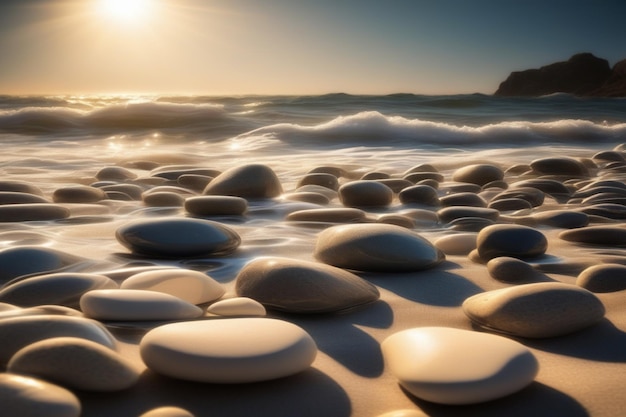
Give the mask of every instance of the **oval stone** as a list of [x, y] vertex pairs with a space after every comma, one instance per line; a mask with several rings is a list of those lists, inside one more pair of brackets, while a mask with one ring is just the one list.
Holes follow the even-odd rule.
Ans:
[[86, 316], [99, 320], [165, 320], [190, 319], [199, 317], [203, 314], [203, 310], [196, 306], [170, 294], [154, 291], [126, 289], [119, 289], [115, 290], [95, 290], [85, 293], [80, 300], [80, 308]]
[[343, 225], [331, 227], [321, 232], [318, 237], [313, 255], [319, 260], [328, 264], [347, 269], [365, 271], [405, 272], [432, 268], [445, 260], [445, 255], [426, 239], [414, 232], [402, 227], [388, 224], [361, 224], [357, 225]]
[[618, 264], [601, 264], [589, 267], [581, 272], [577, 277], [576, 284], [583, 288], [596, 293], [600, 293], [620, 291], [626, 289], [626, 265]]
[[171, 219], [149, 220], [139, 221], [120, 227], [116, 232], [116, 238], [123, 245], [135, 253], [152, 256], [187, 257], [206, 255], [221, 255], [229, 253], [236, 249], [241, 243], [239, 235], [232, 229], [222, 224], [208, 220], [175, 218]]
[[578, 228], [587, 226], [589, 222], [589, 216], [585, 213], [567, 210], [552, 210], [548, 211], [533, 214], [532, 217], [538, 224], [561, 228]]
[[5, 364], [18, 351], [24, 347], [40, 340], [55, 337], [77, 337], [93, 341], [114, 350], [117, 345], [114, 337], [103, 325], [96, 321], [79, 317], [56, 315], [34, 315], [8, 318], [0, 320], [0, 340], [4, 341], [0, 345], [0, 364]]
[[125, 168], [118, 166], [108, 166], [100, 169], [96, 174], [96, 178], [101, 181], [118, 181], [131, 180], [137, 178], [137, 175], [131, 171]]
[[70, 264], [76, 260], [71, 255], [48, 248], [35, 246], [20, 246], [18, 247], [11, 247], [0, 251], [0, 283], [4, 283], [9, 281], [14, 278], [30, 274], [47, 272], [61, 268]]
[[106, 193], [101, 189], [93, 187], [81, 185], [63, 187], [55, 190], [52, 195], [54, 203], [91, 203], [98, 202], [106, 198]]
[[188, 411], [184, 409], [178, 407], [170, 406], [165, 406], [163, 407], [158, 407], [148, 411], [140, 415], [139, 417], [194, 417], [194, 415]]
[[71, 307], [77, 307], [81, 296], [86, 292], [97, 289], [113, 289], [118, 287], [116, 282], [103, 275], [84, 273], [67, 272], [48, 274], [30, 277], [16, 282], [0, 290], [0, 301], [24, 307], [38, 306], [44, 304], [53, 304]]
[[[48, 203], [48, 200], [47, 200], [41, 196], [33, 194], [20, 192], [0, 191], [0, 205], [25, 204]], [[0, 219], [5, 220], [1, 216]]]
[[586, 166], [577, 160], [566, 157], [547, 157], [534, 160], [530, 164], [532, 170], [539, 174], [548, 175], [557, 175], [577, 177], [588, 177], [589, 172]]
[[626, 245], [626, 228], [610, 226], [590, 226], [586, 227], [564, 231], [559, 234], [559, 238], [568, 241], [590, 244], [607, 245]]
[[297, 187], [308, 185], [318, 185], [336, 191], [339, 187], [338, 178], [334, 175], [326, 173], [310, 173], [301, 178], [297, 185]]
[[167, 269], [148, 271], [138, 273], [127, 278], [120, 286], [121, 289], [130, 289], [155, 291], [169, 294], [193, 304], [202, 304], [216, 300], [225, 294], [225, 289], [216, 281], [204, 273], [197, 271], [179, 268], [167, 268]]
[[476, 248], [476, 233], [458, 233], [441, 237], [434, 242], [435, 246], [447, 255], [467, 255]]
[[453, 181], [475, 184], [481, 186], [491, 182], [503, 179], [504, 173], [501, 168], [490, 164], [473, 164], [457, 169], [452, 176]]
[[139, 370], [132, 362], [111, 349], [89, 340], [71, 337], [59, 337], [42, 340], [25, 347], [18, 351], [10, 360], [7, 367], [9, 372], [33, 376], [47, 380], [69, 388], [90, 391], [117, 391], [129, 388], [138, 381], [140, 374]]
[[437, 206], [440, 204], [438, 194], [436, 189], [427, 185], [415, 185], [402, 189], [398, 196], [400, 200], [403, 204], [422, 204], [432, 206]]
[[31, 183], [22, 181], [14, 180], [0, 180], [0, 191], [4, 191], [25, 193], [43, 196], [43, 193], [40, 188]]
[[501, 256], [507, 256], [522, 259], [536, 257], [544, 254], [548, 246], [548, 242], [545, 236], [538, 230], [522, 225], [497, 224], [486, 227], [479, 232], [477, 238], [477, 250], [480, 257], [485, 261]]
[[207, 313], [222, 316], [265, 316], [266, 312], [265, 307], [257, 301], [247, 297], [236, 297], [218, 301], [210, 305], [207, 309]]
[[265, 165], [259, 164], [250, 164], [229, 169], [216, 177], [208, 184], [203, 193], [207, 195], [220, 195], [235, 196], [246, 198], [260, 199], [276, 197], [283, 193], [282, 186], [277, 176], [271, 168]]
[[25, 376], [6, 373], [0, 373], [0, 404], [2, 404], [2, 413], [7, 416], [40, 417], [79, 417], [81, 413], [81, 405], [77, 397], [71, 392], [59, 386], [38, 379]]
[[194, 197], [190, 197], [185, 200], [184, 206], [186, 211], [193, 215], [198, 216], [227, 215], [243, 215], [246, 211], [248, 207], [247, 201], [244, 198], [232, 196], [198, 196]]
[[559, 336], [578, 331], [597, 323], [604, 317], [605, 309], [602, 303], [593, 293], [577, 286], [555, 282], [524, 284], [486, 292], [467, 298], [462, 305], [464, 313], [476, 324], [490, 330], [515, 336], [534, 338], [543, 338]]
[[521, 390], [533, 381], [538, 371], [538, 362], [530, 350], [518, 342], [496, 335], [472, 331], [440, 327], [425, 327], [405, 330], [392, 335], [383, 341], [381, 348], [387, 367], [407, 391], [419, 398], [436, 403], [452, 405], [473, 404], [497, 399]]
[[299, 210], [288, 214], [285, 220], [292, 221], [315, 222], [347, 223], [362, 222], [366, 221], [366, 212], [356, 208], [322, 208], [318, 209], [311, 209]]
[[359, 277], [347, 271], [328, 265], [313, 262], [273, 257], [255, 259], [245, 265], [239, 273], [237, 277], [235, 286], [237, 295], [251, 298], [270, 308], [295, 313], [323, 313], [344, 310], [376, 301], [379, 297], [379, 293], [376, 287]]
[[70, 210], [66, 208], [55, 204], [41, 203], [29, 203], [27, 204], [18, 204], [4, 205], [0, 206], [0, 218], [2, 222], [15, 222], [38, 221], [47, 221], [64, 219], [70, 217]]
[[448, 223], [460, 218], [481, 218], [492, 221], [497, 221], [500, 215], [498, 210], [482, 207], [460, 206], [449, 206], [451, 207], [446, 207], [437, 211], [437, 214], [441, 222]]
[[533, 280], [537, 275], [537, 273], [531, 265], [517, 258], [503, 256], [499, 257], [493, 258], [487, 262], [487, 268], [490, 275], [493, 278], [503, 282], [514, 283], [527, 282]]
[[449, 207], [450, 206], [458, 206], [481, 207], [487, 207], [487, 202], [480, 196], [474, 193], [466, 192], [461, 192], [459, 193], [451, 194], [441, 197], [439, 200], [443, 206]]
[[143, 194], [142, 199], [144, 204], [149, 207], [182, 207], [186, 199], [178, 193], [164, 191], [162, 192], [158, 192]]
[[285, 200], [305, 202], [320, 205], [326, 205], [330, 203], [330, 199], [326, 195], [316, 192], [311, 192], [301, 191], [303, 192], [298, 192], [283, 194], [281, 198]]
[[168, 324], [149, 331], [140, 342], [140, 353], [145, 364], [153, 371], [170, 377], [199, 382], [218, 383], [246, 383], [270, 380], [296, 374], [309, 368], [317, 353], [317, 348], [311, 336], [301, 328], [289, 322], [266, 318], [233, 318], [226, 320], [211, 320]]
[[388, 206], [391, 202], [393, 198], [393, 191], [387, 186], [377, 181], [359, 180], [343, 184], [339, 189], [339, 195], [340, 199], [345, 206], [352, 207], [381, 207]]

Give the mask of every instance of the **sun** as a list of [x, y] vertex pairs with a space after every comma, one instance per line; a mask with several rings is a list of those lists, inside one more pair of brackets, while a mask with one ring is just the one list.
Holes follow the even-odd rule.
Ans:
[[144, 20], [152, 13], [153, 1], [149, 0], [97, 0], [96, 7], [99, 15], [109, 20], [120, 23], [138, 23]]

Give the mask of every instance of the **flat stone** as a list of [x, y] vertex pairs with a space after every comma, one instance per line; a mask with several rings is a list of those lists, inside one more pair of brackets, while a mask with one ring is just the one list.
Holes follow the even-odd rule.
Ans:
[[95, 290], [85, 293], [80, 300], [80, 308], [86, 316], [98, 320], [115, 320], [119, 321], [136, 320], [167, 320], [190, 319], [199, 317], [203, 314], [203, 310], [192, 304], [170, 294], [155, 291], [126, 289], [117, 289], [115, 290]]
[[123, 167], [117, 166], [109, 166], [100, 169], [95, 176], [98, 180], [103, 181], [120, 181], [131, 180], [137, 178], [137, 175], [131, 171]]
[[484, 228], [478, 233], [477, 240], [477, 250], [479, 255], [484, 261], [488, 261], [493, 258], [503, 256], [507, 256], [522, 259], [536, 257], [544, 254], [548, 246], [548, 242], [545, 236], [539, 231], [530, 227], [520, 225], [496, 224]]
[[586, 166], [578, 160], [566, 157], [548, 157], [534, 160], [530, 164], [532, 170], [539, 174], [548, 175], [557, 175], [575, 177], [589, 177], [589, 172]]
[[69, 388], [90, 391], [118, 391], [132, 387], [138, 381], [140, 374], [139, 369], [130, 361], [113, 350], [95, 342], [84, 339], [72, 337], [58, 337], [39, 341], [23, 348], [16, 353], [8, 363], [7, 370], [14, 373], [32, 376], [56, 383]]
[[197, 216], [230, 215], [234, 215], [239, 216], [244, 214], [248, 208], [248, 203], [244, 198], [232, 196], [196, 196], [187, 198], [184, 203], [185, 210], [191, 214]]
[[343, 184], [339, 189], [339, 197], [343, 204], [348, 207], [384, 207], [390, 205], [393, 198], [393, 191], [387, 186], [376, 181], [363, 180], [359, 180]]
[[84, 318], [59, 315], [32, 315], [26, 316], [5, 318], [0, 321], [0, 338], [3, 342], [0, 346], [0, 364], [6, 364], [17, 351], [40, 340], [55, 337], [77, 337], [93, 341], [114, 350], [117, 345], [115, 338], [103, 325], [96, 321]]
[[529, 282], [536, 278], [537, 273], [531, 265], [517, 258], [503, 256], [490, 259], [487, 263], [487, 268], [491, 277], [502, 282], [513, 283]]
[[[0, 205], [15, 204], [21, 204], [44, 203], [50, 202], [41, 196], [33, 194], [20, 192], [0, 191]], [[4, 220], [1, 216], [0, 219]]]
[[32, 194], [36, 195], [43, 196], [43, 193], [40, 188], [33, 184], [28, 182], [16, 180], [0, 180], [0, 191], [16, 192]]
[[476, 248], [476, 241], [477, 233], [457, 233], [455, 234], [447, 235], [437, 239], [434, 243], [435, 247], [436, 247], [447, 255], [467, 255]]
[[147, 290], [161, 292], [172, 295], [195, 305], [211, 302], [216, 300], [224, 295], [225, 289], [216, 281], [206, 274], [198, 271], [180, 268], [169, 268], [159, 270], [145, 271], [131, 276], [124, 280], [120, 286], [121, 289]]
[[283, 194], [282, 199], [286, 200], [295, 201], [305, 202], [320, 205], [326, 205], [330, 203], [330, 199], [323, 194], [316, 192], [296, 192], [292, 193]]
[[338, 190], [339, 186], [338, 180], [336, 176], [331, 174], [325, 173], [310, 173], [301, 178], [296, 186], [299, 187], [306, 185], [317, 185], [325, 187], [335, 191]]
[[[39, 305], [37, 306], [24, 308], [13, 306], [15, 308], [4, 310], [0, 310], [0, 319], [15, 317], [39, 315], [57, 315], [79, 317], [84, 317], [83, 313], [76, 309], [69, 307], [57, 305]], [[0, 303], [7, 306], [11, 304]]]
[[440, 205], [438, 194], [436, 189], [430, 186], [424, 185], [415, 185], [402, 189], [398, 196], [400, 201], [404, 204], [421, 204], [431, 206], [436, 206]]
[[35, 246], [20, 246], [16, 247], [11, 247], [0, 251], [0, 284], [5, 283], [14, 278], [25, 275], [52, 271], [63, 267], [72, 263], [77, 259], [68, 254], [45, 247]]
[[516, 182], [511, 185], [512, 188], [523, 188], [521, 189], [532, 188], [537, 189], [552, 196], [558, 200], [566, 201], [571, 194], [571, 190], [560, 181], [547, 178], [533, 178], [526, 180]]
[[213, 169], [207, 168], [184, 166], [165, 166], [154, 169], [151, 173], [150, 172], [151, 176], [163, 178], [169, 180], [178, 180], [181, 176], [186, 175], [198, 175], [212, 177], [216, 177], [221, 174], [221, 171]]
[[237, 295], [254, 299], [269, 308], [295, 313], [323, 313], [339, 311], [367, 304], [378, 300], [379, 293], [376, 287], [359, 277], [345, 270], [321, 263], [273, 257], [255, 259], [244, 266], [237, 276], [235, 286]]
[[451, 229], [456, 231], [471, 232], [477, 232], [483, 229], [488, 226], [495, 224], [494, 221], [486, 218], [478, 217], [462, 217], [451, 220], [446, 226]]
[[357, 225], [341, 225], [331, 227], [322, 231], [318, 236], [314, 252], [314, 256], [319, 260], [328, 264], [347, 269], [365, 271], [404, 272], [420, 270], [431, 268], [445, 260], [445, 255], [427, 240], [418, 234], [407, 229], [398, 226], [385, 224], [359, 224]]
[[453, 181], [469, 183], [482, 186], [490, 182], [503, 179], [504, 173], [501, 168], [490, 164], [473, 164], [457, 169], [452, 176]]
[[225, 320], [211, 320], [168, 324], [149, 331], [140, 342], [140, 353], [145, 364], [153, 371], [170, 377], [199, 382], [218, 383], [246, 383], [264, 381], [289, 376], [308, 369], [317, 354], [317, 348], [312, 338], [301, 328], [289, 322], [266, 318], [233, 318]]
[[185, 201], [184, 197], [177, 193], [162, 191], [164, 192], [159, 192], [144, 194], [142, 199], [144, 204], [149, 207], [182, 207]]
[[474, 193], [468, 192], [462, 192], [460, 193], [451, 194], [440, 197], [439, 200], [443, 206], [447, 207], [450, 206], [459, 206], [482, 207], [487, 207], [487, 202], [483, 198], [478, 195]]
[[117, 241], [135, 253], [153, 256], [188, 257], [207, 255], [224, 255], [233, 251], [242, 243], [239, 235], [232, 229], [220, 223], [207, 220], [183, 218], [169, 218], [163, 219], [137, 221], [118, 228], [116, 235]]
[[618, 204], [606, 203], [600, 204], [595, 204], [591, 206], [581, 208], [580, 211], [588, 215], [604, 217], [604, 218], [622, 220], [626, 219], [626, 206]]
[[593, 293], [577, 286], [555, 282], [524, 284], [486, 292], [467, 298], [462, 305], [464, 313], [476, 324], [493, 331], [520, 337], [537, 338], [555, 337], [578, 331], [597, 323], [604, 317], [605, 309], [602, 303]]
[[356, 208], [321, 208], [317, 209], [308, 209], [295, 211], [287, 215], [286, 220], [291, 221], [316, 222], [345, 223], [362, 222], [366, 221], [366, 212]]
[[576, 284], [583, 288], [596, 293], [600, 293], [620, 291], [626, 289], [626, 265], [618, 264], [598, 264], [585, 269], [577, 276]]
[[221, 195], [236, 196], [244, 198], [260, 199], [276, 197], [283, 193], [282, 186], [278, 178], [272, 169], [266, 165], [258, 164], [250, 164], [229, 169], [216, 177], [207, 186], [203, 193], [207, 195]]
[[605, 245], [618, 245], [622, 246], [626, 245], [626, 228], [622, 227], [606, 226], [588, 226], [582, 228], [567, 230], [560, 233], [558, 238], [565, 240], [579, 243]]
[[409, 181], [414, 183], [418, 183], [424, 180], [433, 180], [439, 183], [444, 181], [444, 176], [437, 172], [413, 172], [403, 176], [402, 178]]
[[332, 200], [338, 197], [337, 191], [332, 190], [322, 186], [311, 184], [305, 185], [297, 188], [294, 192], [312, 192], [321, 194], [325, 196], [330, 200]]
[[525, 200], [533, 207], [537, 207], [542, 205], [545, 200], [545, 193], [542, 191], [535, 188], [529, 187], [513, 187], [500, 193], [491, 200], [491, 204], [496, 201], [514, 198]]
[[142, 199], [149, 195], [163, 193], [170, 193], [177, 194], [183, 197], [194, 196], [195, 192], [179, 186], [175, 185], [159, 185], [148, 189], [142, 193]]
[[496, 209], [501, 212], [504, 211], [514, 211], [518, 210], [531, 209], [532, 205], [527, 200], [519, 198], [505, 198], [501, 199], [492, 201], [488, 204], [488, 208]]
[[30, 307], [45, 304], [53, 304], [71, 307], [77, 307], [81, 296], [86, 292], [97, 289], [109, 289], [118, 288], [117, 283], [104, 275], [72, 272], [62, 272], [35, 276], [24, 279], [11, 284], [0, 290], [0, 301], [13, 304], [22, 307]]
[[550, 210], [536, 213], [531, 216], [537, 223], [537, 224], [560, 228], [566, 228], [568, 229], [584, 227], [589, 224], [589, 216], [582, 212], [566, 210]]
[[482, 218], [493, 221], [497, 221], [500, 215], [499, 210], [481, 207], [459, 206], [451, 206], [440, 209], [436, 212], [441, 222], [448, 223], [456, 219], [468, 217]]
[[0, 373], [0, 402], [3, 414], [7, 416], [40, 417], [79, 417], [81, 413], [81, 405], [78, 399], [72, 392], [51, 383], [34, 378], [6, 373]]
[[158, 407], [150, 410], [140, 415], [139, 417], [194, 417], [194, 415], [188, 411], [184, 409], [178, 407], [170, 406], [165, 406], [163, 407]]
[[391, 175], [387, 173], [378, 171], [371, 171], [362, 175], [359, 179], [362, 180], [373, 180], [386, 179], [391, 178]]
[[128, 196], [133, 200], [142, 200], [142, 195], [145, 189], [135, 184], [114, 184], [110, 185], [106, 185], [99, 188], [106, 192], [108, 197], [112, 192], [118, 192], [124, 194]]
[[431, 402], [450, 405], [459, 405], [485, 402], [506, 396], [522, 389], [532, 383], [538, 371], [538, 362], [530, 350], [521, 344], [508, 338], [486, 333], [442, 327], [423, 327], [405, 330], [394, 334], [383, 341], [381, 347], [386, 366], [406, 390], [417, 397]]
[[210, 305], [207, 309], [207, 313], [222, 316], [266, 316], [266, 310], [264, 306], [257, 301], [247, 297], [235, 297], [218, 301]]
[[50, 221], [68, 218], [70, 215], [70, 210], [64, 207], [55, 204], [43, 203], [26, 203], [20, 204], [0, 205], [0, 222], [15, 222], [38, 221]]
[[106, 193], [102, 190], [98, 188], [82, 185], [78, 185], [74, 186], [70, 186], [59, 188], [54, 191], [52, 196], [55, 203], [94, 203], [106, 199]]

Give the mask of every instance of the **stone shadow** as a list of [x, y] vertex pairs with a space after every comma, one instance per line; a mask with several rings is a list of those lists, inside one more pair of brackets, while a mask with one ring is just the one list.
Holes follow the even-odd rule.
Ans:
[[82, 404], [82, 417], [137, 416], [153, 408], [164, 406], [176, 406], [187, 410], [197, 416], [264, 417], [287, 416], [317, 417], [321, 416], [338, 417], [349, 417], [352, 411], [350, 400], [344, 389], [336, 381], [313, 367], [296, 375], [269, 381], [245, 384], [213, 384], [192, 382], [174, 379], [159, 375], [149, 370], [143, 373], [137, 385], [130, 389], [119, 392], [110, 393], [76, 392]]
[[505, 397], [484, 403], [464, 405], [445, 405], [428, 402], [417, 398], [403, 389], [408, 396], [430, 417], [528, 417], [552, 417], [556, 416], [579, 417], [591, 417], [586, 409], [575, 399], [553, 388], [535, 381], [523, 390]]

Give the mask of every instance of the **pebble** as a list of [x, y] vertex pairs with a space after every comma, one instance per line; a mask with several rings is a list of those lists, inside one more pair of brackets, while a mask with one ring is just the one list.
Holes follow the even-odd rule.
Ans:
[[462, 305], [464, 313], [476, 324], [490, 330], [514, 336], [533, 338], [545, 338], [559, 336], [578, 331], [597, 323], [604, 317], [605, 309], [602, 303], [593, 293], [578, 286], [556, 282], [524, 284], [486, 292], [467, 298]]
[[282, 198], [286, 200], [293, 201], [297, 201], [310, 203], [320, 205], [327, 205], [331, 202], [329, 198], [323, 194], [316, 192], [295, 192], [293, 193], [283, 194]]
[[459, 206], [482, 207], [487, 207], [487, 202], [483, 198], [478, 195], [474, 193], [466, 192], [461, 192], [459, 193], [451, 194], [440, 197], [439, 200], [443, 206]]
[[54, 191], [52, 196], [55, 203], [94, 203], [106, 199], [106, 193], [101, 189], [89, 186], [81, 185], [74, 186], [70, 186], [59, 188]]
[[351, 207], [385, 207], [391, 204], [393, 197], [393, 191], [387, 186], [377, 181], [359, 180], [344, 184], [338, 189], [340, 199], [344, 206]]
[[0, 180], [0, 191], [17, 192], [38, 195], [43, 196], [41, 189], [33, 184], [27, 182], [16, 180]]
[[451, 206], [440, 209], [436, 212], [441, 222], [448, 223], [456, 219], [470, 217], [486, 219], [492, 221], [497, 221], [500, 215], [498, 210], [482, 207], [458, 206]]
[[292, 313], [323, 313], [334, 312], [349, 309], [376, 301], [379, 297], [379, 292], [376, 287], [356, 275], [342, 269], [332, 266], [314, 262], [274, 257], [266, 257], [253, 260], [244, 266], [237, 276], [235, 286], [237, 295], [254, 299], [267, 307]]
[[204, 190], [204, 195], [219, 195], [236, 196], [244, 198], [259, 199], [273, 198], [279, 196], [283, 191], [282, 186], [277, 176], [271, 168], [265, 165], [259, 164], [250, 164], [231, 168], [220, 174], [211, 181]]
[[0, 222], [15, 222], [38, 221], [49, 221], [63, 219], [70, 217], [70, 210], [64, 207], [55, 204], [43, 203], [26, 203], [20, 204], [0, 205]]
[[531, 188], [539, 190], [546, 194], [550, 195], [559, 201], [563, 202], [567, 200], [571, 194], [571, 190], [560, 181], [547, 178], [534, 178], [513, 183], [511, 188]]
[[488, 261], [486, 266], [491, 277], [501, 282], [516, 283], [528, 282], [534, 280], [537, 275], [537, 273], [531, 265], [519, 259], [505, 256], [495, 257]]
[[309, 184], [304, 186], [298, 187], [295, 191], [299, 193], [304, 192], [308, 192], [321, 194], [327, 197], [329, 201], [334, 199], [338, 197], [338, 192], [318, 185]]
[[492, 201], [488, 204], [488, 208], [495, 209], [499, 211], [513, 211], [520, 210], [531, 209], [532, 207], [531, 203], [524, 199], [518, 198], [503, 198], [501, 199]]
[[559, 228], [565, 228], [570, 229], [583, 227], [589, 225], [589, 216], [582, 212], [567, 210], [550, 210], [533, 214], [532, 217], [538, 224]]
[[13, 283], [0, 290], [0, 301], [13, 304], [22, 307], [30, 307], [45, 304], [51, 304], [72, 307], [78, 307], [80, 297], [86, 292], [97, 289], [109, 289], [118, 288], [117, 283], [106, 276], [97, 274], [70, 272], [63, 272], [33, 276]]
[[345, 223], [353, 223], [366, 221], [367, 215], [365, 211], [355, 208], [321, 208], [317, 209], [310, 209], [300, 210], [290, 213], [286, 216], [286, 220], [291, 221], [316, 222]]
[[476, 233], [457, 233], [455, 234], [447, 235], [437, 239], [434, 243], [435, 246], [447, 255], [467, 255], [476, 248]]
[[431, 206], [436, 206], [440, 205], [438, 194], [436, 189], [427, 185], [412, 185], [414, 186], [407, 187], [401, 190], [398, 196], [400, 201], [404, 204], [421, 204]]
[[614, 292], [626, 289], [626, 265], [618, 264], [601, 264], [589, 267], [581, 272], [576, 279], [576, 284], [581, 287], [593, 292], [597, 293]]
[[331, 174], [325, 173], [310, 173], [301, 178], [298, 182], [297, 187], [301, 187], [307, 185], [317, 185], [333, 190], [338, 190], [339, 186], [338, 180], [336, 176]]
[[0, 404], [2, 404], [2, 414], [8, 416], [37, 417], [79, 417], [81, 413], [81, 403], [73, 393], [62, 387], [35, 378], [7, 373], [0, 373]]
[[222, 316], [266, 316], [266, 310], [264, 306], [256, 300], [246, 297], [235, 297], [218, 301], [210, 305], [207, 309], [207, 313]]
[[497, 166], [489, 164], [473, 164], [458, 169], [454, 172], [452, 177], [453, 181], [474, 184], [482, 186], [493, 181], [503, 180], [504, 172]]
[[144, 204], [149, 207], [182, 207], [185, 201], [184, 197], [177, 193], [164, 191], [162, 192], [157, 192], [144, 194], [142, 198]]
[[[76, 309], [58, 305], [38, 305], [33, 307], [21, 308], [14, 305], [12, 309], [0, 310], [0, 319], [23, 316], [44, 315], [58, 315], [80, 317], [84, 317], [83, 313]], [[11, 306], [11, 304], [0, 303], [0, 305]]]
[[147, 367], [155, 372], [171, 377], [186, 380], [209, 383], [247, 383], [264, 381], [293, 375], [309, 368], [317, 354], [316, 344], [309, 334], [301, 328], [291, 323], [281, 320], [265, 318], [234, 318], [225, 320], [211, 320], [168, 324], [149, 331], [140, 342], [140, 354]]
[[333, 175], [338, 178], [341, 177], [345, 177], [347, 173], [346, 170], [340, 167], [332, 166], [320, 166], [313, 168], [307, 172], [307, 174], [316, 173], [325, 173]]
[[120, 286], [121, 289], [130, 289], [155, 291], [169, 294], [195, 305], [211, 302], [216, 300], [224, 295], [225, 289], [216, 281], [205, 273], [193, 270], [180, 268], [169, 268], [159, 270], [145, 271], [131, 276], [124, 280]]
[[603, 245], [626, 245], [626, 228], [622, 227], [606, 226], [589, 226], [582, 228], [567, 230], [560, 233], [558, 238], [565, 240], [579, 243]]
[[0, 364], [6, 364], [15, 353], [24, 347], [43, 339], [58, 337], [77, 337], [93, 341], [114, 350], [117, 345], [115, 338], [103, 325], [96, 321], [84, 318], [60, 315], [33, 315], [7, 318], [0, 320], [0, 338], [3, 342], [0, 346]]
[[163, 406], [165, 407], [160, 407], [152, 409], [140, 415], [139, 417], [194, 417], [194, 415], [185, 409], [173, 406]]
[[23, 348], [13, 355], [7, 366], [9, 372], [37, 377], [69, 388], [90, 391], [108, 392], [123, 390], [131, 387], [137, 383], [140, 375], [139, 369], [130, 361], [113, 350], [95, 342], [73, 337], [57, 337], [39, 341]]
[[476, 217], [462, 217], [460, 218], [454, 219], [447, 224], [446, 226], [452, 230], [470, 232], [477, 232], [490, 225], [494, 224], [495, 222], [491, 220], [486, 218]]
[[529, 349], [517, 342], [501, 336], [473, 331], [439, 327], [424, 327], [408, 329], [394, 334], [383, 341], [381, 347], [386, 366], [404, 388], [413, 395], [424, 400], [436, 403], [450, 405], [461, 405], [485, 402], [506, 396], [522, 389], [534, 381], [539, 368], [538, 361]]
[[118, 192], [129, 196], [131, 200], [142, 200], [142, 195], [145, 189], [135, 184], [114, 184], [112, 185], [107, 185], [100, 187], [100, 188], [107, 193], [107, 197], [111, 192]]
[[80, 308], [86, 316], [98, 320], [130, 321], [155, 320], [168, 320], [191, 319], [199, 317], [203, 314], [203, 310], [190, 303], [172, 295], [163, 292], [131, 289], [118, 289], [114, 290], [95, 290], [85, 293], [80, 300]]
[[8, 248], [0, 251], [0, 284], [6, 283], [12, 279], [20, 276], [37, 273], [42, 273], [52, 271], [63, 267], [69, 264], [74, 260], [71, 256], [49, 248], [36, 246], [18, 246]]
[[575, 177], [589, 177], [589, 172], [586, 166], [577, 160], [566, 157], [547, 157], [534, 160], [530, 164], [531, 169], [536, 173], [544, 175], [559, 175]]
[[601, 204], [595, 204], [591, 206], [581, 208], [580, 211], [588, 215], [593, 216], [598, 216], [610, 219], [622, 220], [626, 219], [626, 206], [618, 204], [606, 203]]
[[186, 175], [198, 175], [210, 177], [217, 177], [222, 172], [214, 169], [193, 167], [177, 166], [164, 166], [166, 167], [155, 168], [150, 174], [154, 177], [158, 177], [163, 178], [169, 180], [178, 180], [181, 176]]
[[514, 198], [519, 199], [526, 200], [532, 207], [536, 207], [540, 206], [544, 203], [545, 199], [545, 193], [542, 191], [535, 188], [529, 187], [512, 187], [500, 193], [494, 197], [491, 201], [491, 203], [501, 200]]
[[432, 268], [445, 260], [445, 255], [427, 240], [418, 234], [399, 226], [384, 224], [359, 224], [357, 225], [344, 225], [334, 226], [324, 230], [318, 236], [314, 252], [314, 256], [319, 260], [328, 264], [347, 269], [363, 271], [406, 272]]
[[131, 171], [125, 168], [117, 166], [110, 166], [99, 169], [95, 176], [99, 181], [120, 181], [131, 180], [137, 178], [137, 175]]
[[402, 178], [409, 181], [413, 183], [418, 183], [424, 180], [433, 180], [438, 183], [444, 181], [444, 176], [437, 172], [414, 172], [404, 175]]
[[206, 187], [215, 177], [201, 175], [191, 174], [184, 174], [177, 178], [177, 183], [181, 186], [197, 192], [202, 192]]
[[48, 203], [48, 200], [38, 195], [20, 192], [0, 191], [0, 205], [15, 204], [23, 204], [44, 203]]
[[359, 179], [364, 180], [374, 180], [387, 179], [392, 177], [387, 173], [378, 171], [371, 171], [362, 175]]
[[248, 210], [248, 202], [244, 198], [233, 196], [196, 196], [187, 198], [184, 203], [184, 207], [187, 212], [193, 215], [198, 216], [230, 215], [241, 216]]
[[118, 242], [129, 249], [134, 253], [151, 256], [182, 257], [189, 257], [205, 255], [220, 255], [227, 254], [235, 250], [241, 244], [241, 239], [235, 231], [223, 224], [207, 220], [183, 218], [168, 218], [164, 219], [138, 221], [119, 227], [116, 232]]
[[400, 226], [409, 229], [413, 229], [416, 225], [415, 221], [409, 217], [398, 214], [389, 213], [387, 214], [382, 214], [376, 218], [376, 222], [381, 223], [390, 224]]
[[530, 227], [520, 225], [498, 224], [494, 224], [486, 227], [479, 232], [477, 238], [477, 250], [479, 255], [482, 260], [487, 261], [495, 257], [506, 256], [522, 259], [536, 257], [544, 254], [547, 250], [548, 242], [545, 236], [539, 231]]

